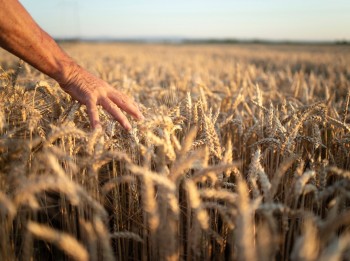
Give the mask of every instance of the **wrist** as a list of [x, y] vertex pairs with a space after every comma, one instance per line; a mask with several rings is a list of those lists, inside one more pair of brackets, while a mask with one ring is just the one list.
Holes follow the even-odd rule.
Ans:
[[75, 79], [81, 69], [81, 67], [76, 63], [72, 60], [63, 60], [59, 62], [59, 66], [58, 67], [59, 69], [53, 77], [58, 83], [62, 86], [68, 85], [73, 79]]

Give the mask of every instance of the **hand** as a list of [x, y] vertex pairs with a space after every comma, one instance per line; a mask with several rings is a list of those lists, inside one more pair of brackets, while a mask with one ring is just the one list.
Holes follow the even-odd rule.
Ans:
[[67, 81], [60, 81], [61, 88], [82, 104], [86, 105], [89, 118], [92, 128], [100, 128], [101, 126], [97, 109], [97, 105], [100, 105], [118, 121], [126, 130], [130, 131], [132, 127], [126, 116], [122, 113], [121, 109], [133, 116], [136, 120], [141, 120], [144, 118], [137, 105], [131, 98], [114, 88], [107, 83], [80, 67], [76, 66], [69, 75]]

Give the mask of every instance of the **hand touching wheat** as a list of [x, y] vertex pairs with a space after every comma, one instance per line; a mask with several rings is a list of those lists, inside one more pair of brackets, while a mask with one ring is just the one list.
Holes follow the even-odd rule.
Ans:
[[121, 109], [138, 119], [144, 118], [136, 105], [128, 96], [115, 89], [105, 82], [78, 66], [55, 42], [48, 34], [39, 27], [25, 9], [17, 0], [11, 1], [0, 0], [0, 46], [21, 58], [42, 72], [56, 80], [65, 91], [70, 94], [73, 98], [86, 105], [92, 128], [101, 127], [97, 109], [97, 105], [100, 105], [112, 115], [125, 129], [130, 130], [131, 126], [125, 115], [121, 111]]
[[94, 128], [101, 127], [98, 114], [97, 105], [100, 105], [109, 113], [127, 130], [131, 130], [131, 126], [126, 116], [122, 113], [121, 109], [134, 117], [135, 119], [142, 120], [143, 116], [139, 110], [135, 102], [129, 97], [123, 93], [117, 90], [105, 82], [78, 66], [77, 66], [64, 83], [60, 83], [60, 86], [75, 99], [87, 106], [87, 110], [91, 125]]

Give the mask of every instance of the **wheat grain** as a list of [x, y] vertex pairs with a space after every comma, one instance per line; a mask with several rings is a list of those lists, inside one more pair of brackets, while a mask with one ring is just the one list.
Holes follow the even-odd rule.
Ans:
[[295, 246], [291, 254], [291, 260], [303, 260], [312, 261], [317, 260], [319, 250], [319, 246], [318, 233], [316, 225], [310, 219], [306, 219], [303, 226], [303, 235], [296, 240]]
[[350, 236], [347, 232], [346, 234], [342, 235], [338, 238], [335, 238], [330, 244], [327, 248], [322, 251], [320, 261], [334, 260], [335, 261], [340, 260], [338, 261], [342, 260], [342, 256], [344, 252], [348, 250], [350, 241]]
[[315, 171], [311, 170], [304, 172], [297, 180], [295, 184], [294, 190], [296, 195], [298, 196], [302, 194], [306, 184], [311, 178], [315, 176]]
[[55, 245], [76, 260], [87, 261], [89, 258], [88, 252], [86, 250], [76, 239], [66, 233], [60, 232], [49, 227], [35, 222], [29, 222], [27, 226], [28, 230], [36, 237], [54, 244]]
[[15, 206], [12, 202], [4, 193], [0, 191], [0, 214], [1, 212], [3, 216], [8, 215], [9, 219], [11, 220], [16, 214], [17, 210]]
[[237, 196], [236, 194], [225, 190], [220, 189], [203, 189], [201, 190], [200, 191], [200, 196], [203, 198], [205, 198], [217, 200], [222, 200], [228, 203], [232, 204], [236, 204], [237, 202]]
[[119, 232], [115, 232], [111, 234], [111, 237], [114, 238], [122, 238], [135, 240], [135, 241], [143, 243], [141, 242], [143, 242], [142, 238], [138, 235], [132, 232], [126, 231], [117, 231]]
[[202, 229], [207, 230], [209, 227], [208, 219], [209, 221], [208, 213], [202, 208], [201, 203], [200, 194], [198, 191], [194, 182], [190, 180], [186, 180], [186, 188], [189, 201], [191, 207], [196, 213], [196, 217], [198, 222], [201, 226]]
[[76, 128], [70, 124], [69, 126], [65, 126], [59, 127], [52, 126], [52, 130], [50, 134], [48, 135], [47, 140], [48, 143], [51, 144], [60, 138], [68, 135], [72, 135], [79, 138], [85, 139], [86, 137], [85, 133], [82, 131]]
[[[255, 182], [253, 181], [258, 179], [262, 189], [265, 197], [269, 197], [270, 192], [271, 184], [268, 177], [265, 172], [260, 162], [261, 153], [260, 149], [257, 149], [253, 156], [251, 164], [249, 166], [249, 170], [248, 175], [251, 182], [253, 183]], [[254, 188], [257, 185], [253, 185]]]
[[241, 238], [241, 240], [237, 242], [238, 252], [238, 259], [243, 260], [251, 261], [256, 260], [256, 256], [254, 244], [254, 239], [253, 222], [252, 215], [253, 215], [249, 200], [248, 187], [244, 181], [239, 181], [237, 187], [238, 195], [238, 199], [237, 204], [238, 212], [236, 224], [237, 229], [236, 229], [235, 233], [238, 238]]
[[115, 260], [115, 258], [110, 242], [110, 235], [101, 219], [97, 217], [95, 217], [93, 221], [93, 226], [101, 247], [102, 258], [99, 258], [103, 260], [111, 261]]

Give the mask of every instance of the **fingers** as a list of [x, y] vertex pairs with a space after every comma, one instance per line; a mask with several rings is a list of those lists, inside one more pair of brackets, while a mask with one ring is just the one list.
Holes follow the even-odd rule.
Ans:
[[127, 131], [130, 131], [132, 129], [131, 125], [126, 117], [122, 112], [119, 107], [115, 104], [108, 98], [104, 98], [100, 101], [100, 105], [116, 119]]
[[126, 95], [114, 89], [108, 93], [108, 97], [116, 104], [122, 109], [126, 112], [131, 115], [136, 119], [139, 120], [143, 120], [144, 118], [136, 103], [130, 98]]
[[64, 86], [64, 90], [70, 94], [75, 99], [86, 105], [91, 127], [94, 129], [101, 128], [97, 106], [100, 105], [116, 119], [127, 131], [132, 129], [131, 125], [126, 117], [120, 109], [131, 115], [136, 119], [142, 120], [144, 118], [136, 103], [126, 95], [118, 91], [103, 81], [97, 78], [91, 74], [83, 70], [82, 70], [78, 76], [73, 80], [75, 81], [69, 83], [69, 86]]
[[100, 124], [98, 111], [97, 106], [95, 102], [89, 101], [87, 104], [87, 111], [91, 126], [93, 129], [100, 128], [101, 128], [101, 124]]

